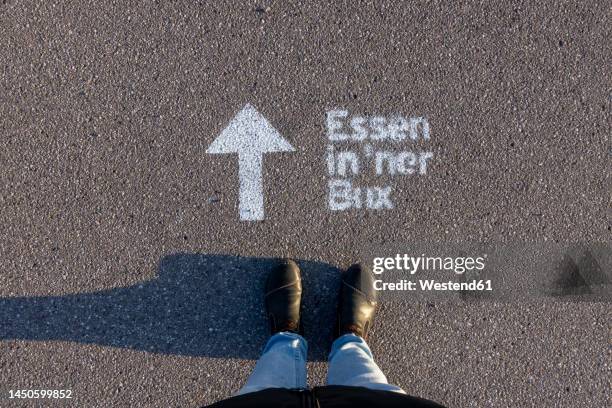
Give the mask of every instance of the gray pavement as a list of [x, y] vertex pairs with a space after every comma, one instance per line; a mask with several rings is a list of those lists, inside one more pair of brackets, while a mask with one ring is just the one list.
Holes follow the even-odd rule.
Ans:
[[[198, 406], [224, 398], [242, 386], [265, 340], [265, 324], [258, 292], [271, 257], [288, 256], [301, 260], [307, 283], [307, 337], [311, 341], [309, 383], [323, 384], [338, 271], [377, 246], [426, 240], [441, 242], [610, 242], [612, 234], [611, 132], [612, 76], [611, 10], [607, 2], [374, 2], [34, 1], [0, 1], [0, 375], [0, 391], [5, 399], [9, 389], [47, 388], [73, 389], [74, 399], [50, 404], [77, 406]], [[610, 303], [533, 300], [529, 302], [397, 301], [384, 302], [370, 343], [377, 360], [389, 379], [409, 392], [454, 407], [602, 407], [612, 405]], [[380, 175], [362, 169], [353, 181], [361, 186], [392, 186], [393, 209], [332, 211], [329, 206], [328, 148], [349, 149], [348, 145], [328, 141], [326, 112], [340, 109], [354, 116], [426, 118], [431, 130], [429, 140], [369, 142], [374, 149], [431, 151], [426, 174]], [[265, 154], [262, 170], [265, 220], [240, 221], [237, 157], [207, 154], [209, 146], [248, 102], [257, 109], [296, 151]], [[40, 401], [0, 400], [0, 406], [40, 406]], [[366, 144], [359, 141], [349, 148], [368, 157]]]

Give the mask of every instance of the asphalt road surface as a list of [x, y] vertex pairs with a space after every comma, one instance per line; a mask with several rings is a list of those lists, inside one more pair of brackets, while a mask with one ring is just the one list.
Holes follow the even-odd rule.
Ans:
[[[612, 82], [612, 9], [607, 1], [382, 2], [376, 1], [283, 2], [164, 1], [1, 1], [0, 8], [0, 406], [41, 406], [40, 400], [8, 400], [9, 389], [71, 389], [74, 399], [46, 404], [86, 407], [197, 406], [221, 399], [240, 389], [266, 340], [266, 327], [260, 296], [263, 277], [273, 257], [290, 256], [301, 261], [306, 281], [306, 336], [310, 342], [309, 384], [324, 384], [338, 272], [375, 246], [414, 242], [610, 242], [612, 237], [611, 128]], [[411, 393], [454, 407], [597, 407], [612, 406], [610, 303], [533, 300], [525, 302], [459, 301], [412, 302], [405, 298], [383, 303], [370, 343], [377, 361], [390, 380]], [[243, 107], [251, 105], [292, 148], [241, 156], [254, 172], [239, 173], [237, 155], [206, 152]], [[330, 204], [330, 182], [349, 179], [358, 190], [339, 189]], [[229, 133], [261, 137], [249, 131], [252, 112]], [[423, 172], [418, 165], [421, 153], [432, 153]], [[349, 134], [363, 140], [332, 140]], [[379, 171], [371, 166], [381, 152]]]

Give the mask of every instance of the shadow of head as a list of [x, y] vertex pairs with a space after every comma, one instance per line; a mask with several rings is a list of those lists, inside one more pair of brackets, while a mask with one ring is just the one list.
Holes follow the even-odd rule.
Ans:
[[[221, 255], [175, 254], [162, 258], [158, 278], [132, 286], [91, 293], [46, 297], [21, 297], [0, 299], [0, 339], [62, 340], [127, 348], [157, 353], [215, 357], [258, 358], [268, 335], [268, 326], [263, 305], [263, 288], [267, 274], [277, 260], [266, 258], [252, 258]], [[324, 360], [331, 341], [339, 281], [338, 270], [327, 264], [309, 261], [299, 261], [304, 287], [302, 316], [305, 332], [310, 344], [310, 358], [316, 360]]]

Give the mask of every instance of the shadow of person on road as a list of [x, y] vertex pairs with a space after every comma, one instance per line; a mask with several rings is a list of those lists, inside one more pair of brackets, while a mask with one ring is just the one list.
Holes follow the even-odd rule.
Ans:
[[[268, 328], [263, 305], [263, 287], [267, 273], [274, 263], [275, 259], [181, 253], [164, 257], [159, 263], [159, 277], [133, 286], [90, 293], [39, 297], [13, 297], [0, 299], [0, 339], [47, 340], [61, 340], [126, 348], [156, 353], [229, 358], [258, 358], [268, 336]], [[339, 269], [324, 263], [298, 260], [304, 280], [303, 317], [305, 332], [318, 334], [307, 338], [310, 344], [309, 359], [324, 360], [332, 339], [336, 297], [339, 286]]]

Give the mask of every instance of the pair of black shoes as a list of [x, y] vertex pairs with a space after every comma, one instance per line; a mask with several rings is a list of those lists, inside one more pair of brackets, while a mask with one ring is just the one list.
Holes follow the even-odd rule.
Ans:
[[[372, 274], [356, 263], [342, 273], [342, 281], [339, 295], [336, 326], [334, 334], [335, 338], [348, 333], [353, 333], [365, 339], [372, 324], [377, 303]], [[302, 288], [301, 274], [298, 266], [293, 260], [283, 260], [272, 269], [267, 278], [265, 290], [265, 306], [270, 325], [271, 335], [282, 331], [286, 331], [303, 334], [300, 316]]]

